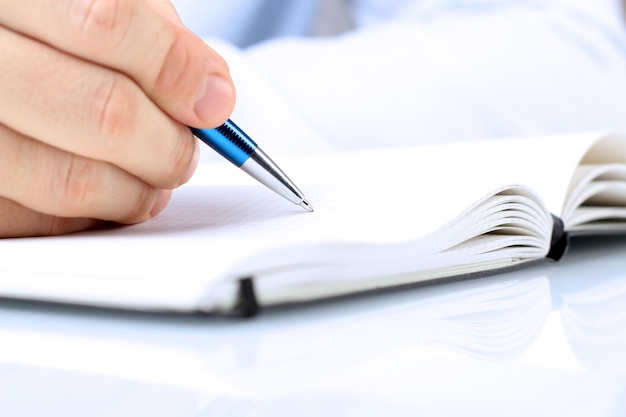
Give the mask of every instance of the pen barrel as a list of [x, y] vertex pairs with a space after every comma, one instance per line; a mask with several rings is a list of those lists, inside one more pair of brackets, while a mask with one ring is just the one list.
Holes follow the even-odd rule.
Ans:
[[313, 211], [312, 207], [305, 199], [302, 193], [284, 173], [257, 145], [252, 139], [231, 120], [227, 120], [223, 125], [213, 129], [201, 129], [190, 127], [194, 135], [212, 148], [232, 163], [275, 192], [290, 201], [303, 207], [308, 211]]
[[241, 169], [273, 191], [295, 204], [300, 205], [304, 200], [304, 195], [278, 166], [258, 147], [246, 162], [241, 167]]
[[224, 124], [216, 128], [210, 129], [200, 129], [191, 127], [193, 134], [220, 154], [236, 166], [241, 167], [250, 157], [257, 147], [257, 144], [231, 120], [227, 120]]

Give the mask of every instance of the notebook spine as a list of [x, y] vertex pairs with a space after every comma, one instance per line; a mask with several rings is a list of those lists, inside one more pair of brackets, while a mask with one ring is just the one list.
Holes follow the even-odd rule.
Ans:
[[239, 284], [238, 297], [235, 309], [236, 314], [245, 318], [256, 316], [260, 311], [260, 306], [257, 299], [254, 287], [254, 283], [252, 277], [250, 277], [240, 279]]
[[569, 237], [567, 232], [565, 229], [564, 224], [561, 218], [553, 214], [552, 213], [553, 223], [552, 235], [551, 238], [550, 249], [546, 257], [555, 261], [558, 261], [566, 252], [569, 246]]

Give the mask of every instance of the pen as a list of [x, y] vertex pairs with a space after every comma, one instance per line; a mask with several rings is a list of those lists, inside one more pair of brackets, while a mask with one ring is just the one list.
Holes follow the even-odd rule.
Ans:
[[201, 129], [190, 127], [194, 135], [212, 148], [232, 163], [275, 192], [295, 204], [299, 205], [309, 212], [313, 211], [311, 204], [307, 201], [302, 193], [284, 173], [257, 145], [245, 132], [229, 119], [221, 126], [211, 129]]

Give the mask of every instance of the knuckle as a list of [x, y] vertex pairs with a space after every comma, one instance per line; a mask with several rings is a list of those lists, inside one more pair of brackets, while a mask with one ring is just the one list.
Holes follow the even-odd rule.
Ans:
[[179, 129], [178, 137], [175, 145], [164, 166], [164, 171], [166, 180], [162, 187], [167, 188], [175, 188], [180, 184], [186, 174], [193, 159], [195, 150], [195, 140], [192, 135], [188, 133], [190, 129]]
[[77, 23], [82, 34], [88, 36], [99, 35], [98, 38], [108, 41], [122, 41], [130, 25], [132, 18], [132, 13], [131, 2], [124, 0], [75, 0], [70, 3], [69, 12], [70, 21]]
[[100, 176], [97, 162], [85, 159], [75, 156], [70, 156], [67, 163], [63, 167], [58, 179], [61, 190], [59, 205], [59, 212], [69, 216], [77, 216], [84, 215], [90, 212], [99, 190], [99, 180]]
[[156, 189], [145, 184], [134, 197], [134, 204], [132, 204], [122, 218], [115, 219], [117, 222], [125, 224], [132, 224], [144, 221], [151, 217], [150, 213], [154, 204], [156, 193]]
[[137, 116], [136, 109], [138, 105], [136, 95], [132, 88], [131, 82], [127, 81], [121, 76], [115, 74], [101, 83], [96, 89], [94, 93], [94, 99], [89, 101], [92, 103], [92, 118], [95, 119], [100, 137], [105, 141], [100, 144], [108, 150], [120, 146], [123, 139], [131, 133], [135, 126]]
[[[140, 222], [150, 217], [150, 212], [155, 201], [156, 189], [139, 181], [133, 181], [130, 187], [122, 185], [114, 194], [104, 195], [110, 188], [103, 183], [111, 180], [108, 165], [95, 161], [76, 156], [72, 156], [57, 179], [57, 187], [50, 187], [58, 189], [57, 206], [54, 212], [65, 218], [93, 218], [118, 222], [127, 224]], [[68, 227], [59, 220], [59, 230]]]

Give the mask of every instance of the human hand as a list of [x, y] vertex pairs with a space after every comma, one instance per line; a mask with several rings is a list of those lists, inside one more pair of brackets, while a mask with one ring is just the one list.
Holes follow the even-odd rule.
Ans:
[[0, 237], [8, 237], [62, 234], [94, 227], [104, 220], [127, 224], [144, 221], [158, 214], [169, 201], [172, 189], [186, 182], [191, 176], [198, 160], [198, 143], [186, 125], [206, 128], [218, 126], [227, 119], [234, 105], [234, 90], [227, 66], [221, 57], [182, 26], [169, 0], [0, 0]]

